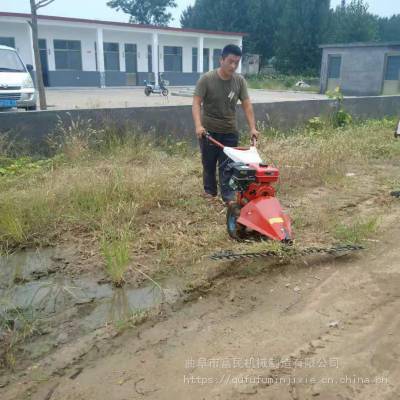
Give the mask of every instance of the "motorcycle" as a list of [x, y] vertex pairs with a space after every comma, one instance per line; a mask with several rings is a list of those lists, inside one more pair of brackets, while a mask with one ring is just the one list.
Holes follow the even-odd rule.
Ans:
[[150, 96], [152, 94], [160, 94], [166, 97], [169, 93], [167, 86], [169, 83], [168, 81], [164, 80], [162, 74], [159, 74], [159, 85], [156, 85], [154, 81], [147, 82], [149, 81], [145, 80], [144, 79], [144, 83], [145, 87], [144, 92], [146, 96]]

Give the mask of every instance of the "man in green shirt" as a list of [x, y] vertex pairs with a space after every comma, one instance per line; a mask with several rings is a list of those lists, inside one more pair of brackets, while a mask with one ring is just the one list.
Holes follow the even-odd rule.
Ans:
[[218, 162], [220, 191], [223, 201], [227, 204], [233, 202], [235, 194], [229, 186], [230, 174], [226, 169], [228, 163], [227, 158], [221, 149], [210, 143], [204, 136], [207, 131], [217, 140], [226, 146], [237, 147], [239, 135], [236, 120], [236, 105], [240, 99], [250, 130], [250, 139], [257, 139], [259, 135], [257, 129], [252, 105], [248, 93], [246, 81], [242, 76], [236, 73], [242, 54], [240, 47], [233, 45], [228, 45], [223, 49], [220, 60], [220, 67], [203, 75], [198, 82], [194, 94], [192, 111], [197, 136], [199, 140], [202, 157], [204, 189], [206, 197], [213, 198], [217, 196], [216, 166]]

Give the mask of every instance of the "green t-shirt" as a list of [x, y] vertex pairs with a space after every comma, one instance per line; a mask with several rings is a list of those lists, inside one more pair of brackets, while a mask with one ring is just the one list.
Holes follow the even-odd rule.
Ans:
[[249, 98], [246, 81], [241, 75], [235, 73], [230, 80], [223, 80], [218, 74], [216, 69], [207, 73], [202, 76], [197, 83], [194, 95], [201, 97], [203, 101], [202, 124], [207, 131], [218, 133], [238, 133], [236, 121], [236, 106], [239, 99], [242, 102]]

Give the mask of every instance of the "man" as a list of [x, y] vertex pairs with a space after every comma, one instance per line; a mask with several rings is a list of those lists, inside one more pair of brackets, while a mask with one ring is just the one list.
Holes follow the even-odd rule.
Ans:
[[[207, 132], [224, 145], [231, 147], [237, 147], [239, 134], [236, 122], [236, 105], [240, 99], [250, 130], [250, 139], [256, 139], [260, 136], [257, 130], [253, 109], [249, 96], [245, 79], [235, 72], [239, 65], [242, 55], [240, 47], [233, 45], [227, 45], [222, 51], [219, 68], [204, 74], [198, 82], [194, 94], [192, 111], [197, 136], [199, 140], [202, 157], [203, 171], [204, 195], [208, 198], [215, 198], [217, 194], [216, 168], [218, 162], [220, 192], [224, 202], [228, 205], [234, 201], [234, 191], [228, 186], [231, 175], [226, 169], [228, 163], [226, 156], [221, 149], [209, 142], [203, 135]], [[203, 104], [203, 112], [200, 111]]]

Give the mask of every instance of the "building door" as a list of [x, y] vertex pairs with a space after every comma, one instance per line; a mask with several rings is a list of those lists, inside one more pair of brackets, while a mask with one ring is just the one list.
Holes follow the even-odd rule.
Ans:
[[39, 47], [40, 57], [42, 68], [42, 73], [44, 86], [49, 86], [49, 74], [48, 61], [47, 44], [45, 39], [39, 39]]
[[394, 95], [400, 93], [400, 54], [395, 55], [388, 55], [386, 61], [386, 65], [384, 77], [383, 92], [384, 95]]
[[342, 57], [339, 55], [329, 55], [328, 58], [328, 72], [327, 91], [331, 91], [335, 89], [341, 85], [341, 71]]
[[127, 76], [127, 85], [137, 85], [137, 45], [135, 44], [125, 44], [125, 64]]
[[203, 48], [203, 72], [208, 72], [210, 68], [209, 67], [210, 49], [208, 48]]

